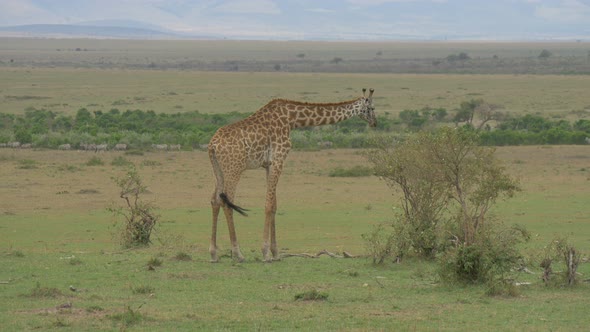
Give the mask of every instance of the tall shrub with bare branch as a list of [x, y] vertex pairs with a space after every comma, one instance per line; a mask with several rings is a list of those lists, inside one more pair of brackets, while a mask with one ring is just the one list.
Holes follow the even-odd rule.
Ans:
[[121, 235], [121, 239], [123, 246], [128, 247], [149, 245], [151, 243], [150, 238], [153, 230], [160, 217], [154, 212], [155, 208], [152, 204], [143, 200], [142, 197], [147, 191], [147, 187], [143, 184], [142, 180], [134, 166], [131, 166], [124, 177], [112, 178], [120, 189], [119, 196], [125, 203], [124, 207], [112, 207], [108, 209], [116, 216], [123, 218], [123, 229]]

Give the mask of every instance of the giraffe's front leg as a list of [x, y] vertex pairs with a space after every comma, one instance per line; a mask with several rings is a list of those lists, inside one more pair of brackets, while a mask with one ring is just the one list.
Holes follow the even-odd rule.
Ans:
[[276, 241], [271, 241], [271, 234], [274, 233], [274, 221], [276, 209], [276, 196], [271, 193], [267, 193], [267, 200], [265, 210], [265, 222], [263, 234], [263, 245], [262, 250], [263, 258], [265, 262], [272, 262], [273, 258], [277, 253], [276, 245]]
[[263, 235], [263, 244], [262, 253], [265, 262], [271, 262], [279, 259], [279, 254], [276, 240], [275, 219], [277, 207], [276, 188], [282, 167], [282, 163], [277, 163], [267, 169], [267, 190], [265, 212], [265, 223]]
[[280, 258], [277, 244], [276, 239], [275, 220], [276, 213], [273, 217], [271, 225], [271, 245], [270, 249], [273, 257], [273, 260], [280, 260]]

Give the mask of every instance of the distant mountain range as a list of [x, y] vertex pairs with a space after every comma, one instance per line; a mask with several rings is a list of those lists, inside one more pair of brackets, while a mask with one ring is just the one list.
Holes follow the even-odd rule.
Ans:
[[108, 25], [108, 21], [97, 21], [84, 24], [37, 24], [0, 27], [0, 37], [25, 37], [48, 38], [94, 38], [135, 39], [210, 39], [206, 36], [199, 36], [185, 35], [175, 32], [160, 29], [156, 26], [152, 26], [146, 27], [139, 24], [136, 26], [122, 26]]

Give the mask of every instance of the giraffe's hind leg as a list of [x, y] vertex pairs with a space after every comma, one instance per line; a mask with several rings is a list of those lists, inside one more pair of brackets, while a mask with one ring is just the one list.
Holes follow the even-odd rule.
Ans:
[[[244, 257], [241, 253], [237, 238], [234, 222], [233, 214], [234, 210], [226, 204], [221, 204], [226, 218], [232, 249], [232, 258], [239, 262], [244, 262]], [[226, 172], [224, 187], [223, 191], [227, 198], [231, 203], [234, 199], [235, 193], [240, 176], [240, 172]]]
[[211, 262], [218, 262], [219, 258], [217, 254], [217, 246], [216, 242], [217, 232], [217, 228], [218, 218], [221, 206], [221, 202], [218, 196], [216, 191], [213, 195], [211, 202], [212, 208], [212, 231], [210, 243], [209, 250], [211, 257]]
[[224, 213], [227, 221], [231, 244], [232, 246], [232, 258], [238, 262], [243, 262], [245, 259], [241, 252], [237, 239], [233, 218], [233, 210], [227, 206], [223, 206]]

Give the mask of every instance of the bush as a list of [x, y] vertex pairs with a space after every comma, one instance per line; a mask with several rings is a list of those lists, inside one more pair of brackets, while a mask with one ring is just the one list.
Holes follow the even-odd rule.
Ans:
[[512, 196], [519, 188], [518, 182], [507, 175], [504, 168], [494, 156], [494, 150], [478, 146], [478, 135], [472, 131], [444, 127], [432, 132], [420, 132], [393, 146], [385, 144], [369, 153], [369, 159], [375, 166], [375, 172], [384, 179], [390, 187], [401, 190], [403, 212], [393, 220], [393, 233], [385, 232], [383, 227], [374, 229], [373, 233], [364, 236], [366, 242], [371, 244], [367, 248], [374, 261], [381, 262], [396, 249], [399, 258], [407, 251], [412, 250], [420, 256], [427, 258], [438, 257], [441, 267], [441, 275], [445, 281], [457, 281], [467, 283], [485, 283], [496, 288], [506, 280], [505, 276], [521, 257], [516, 247], [521, 241], [528, 238], [527, 232], [518, 227], [507, 228], [489, 218], [488, 211], [499, 198]]
[[486, 286], [486, 294], [491, 295], [505, 295], [514, 296], [518, 294], [513, 282], [518, 265], [522, 265], [523, 258], [518, 249], [519, 244], [530, 239], [530, 235], [525, 229], [518, 226], [506, 227], [499, 223], [488, 223], [485, 229], [480, 230], [474, 242], [470, 244], [464, 243], [459, 243], [453, 248], [445, 252], [439, 259], [439, 275], [445, 283], [482, 284]]
[[383, 264], [386, 259], [393, 258], [396, 262], [400, 262], [407, 254], [411, 246], [411, 241], [408, 232], [408, 224], [403, 221], [403, 215], [398, 215], [392, 223], [381, 223], [374, 226], [371, 232], [362, 234], [362, 237], [365, 243], [365, 247], [368, 254], [372, 259], [373, 264], [378, 265]]
[[[551, 284], [558, 285], [566, 284], [569, 286], [574, 286], [577, 282], [577, 269], [580, 262], [580, 253], [566, 238], [556, 237], [551, 241], [549, 245], [545, 247], [544, 254], [540, 266], [544, 269], [542, 279], [547, 286]], [[552, 269], [552, 263], [561, 263], [565, 265], [565, 270], [562, 274], [562, 279], [557, 279], [553, 278], [554, 272]]]
[[370, 233], [362, 234], [362, 235], [368, 255], [372, 258], [373, 264], [382, 264], [388, 258], [394, 255], [395, 247], [395, 236], [393, 232], [389, 232], [385, 225], [381, 224], [377, 224]]
[[113, 179], [120, 189], [120, 196], [125, 202], [125, 208], [121, 207], [117, 208], [113, 207], [108, 209], [117, 217], [122, 217], [124, 226], [121, 235], [121, 240], [124, 247], [145, 246], [151, 243], [150, 238], [153, 230], [160, 217], [154, 213], [155, 207], [150, 204], [142, 200], [142, 195], [147, 192], [147, 187], [142, 184], [142, 181], [134, 166], [131, 166], [125, 176]]

